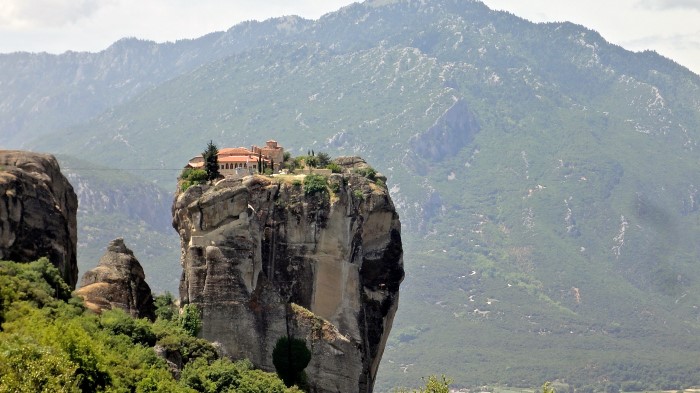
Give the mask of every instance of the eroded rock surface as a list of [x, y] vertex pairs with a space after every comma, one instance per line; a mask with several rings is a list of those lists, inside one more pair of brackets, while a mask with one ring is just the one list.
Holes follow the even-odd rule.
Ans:
[[45, 256], [58, 268], [64, 279], [73, 289], [76, 285], [78, 273], [76, 258], [77, 233], [76, 216], [78, 201], [72, 186], [61, 173], [58, 162], [52, 155], [22, 151], [0, 150], [0, 259], [22, 262], [29, 262]]
[[234, 358], [248, 358], [259, 367], [273, 372], [272, 351], [278, 339], [287, 334], [305, 340], [312, 353], [311, 362], [306, 370], [311, 390], [317, 392], [372, 392], [377, 370], [398, 304], [399, 286], [404, 277], [399, 219], [381, 176], [378, 181], [368, 179], [353, 171], [368, 166], [361, 158], [349, 157], [336, 160], [346, 171], [328, 177], [329, 189], [324, 193], [305, 195], [302, 185], [295, 181], [302, 178], [249, 176], [241, 180], [223, 180], [212, 186], [194, 186], [178, 196], [173, 206], [174, 226], [181, 236], [183, 274], [180, 288], [181, 302], [197, 304], [203, 311], [203, 338], [221, 343], [224, 352]]
[[141, 265], [132, 252], [124, 243], [123, 239], [119, 238], [110, 242], [106, 252], [100, 259], [98, 266], [90, 270], [83, 275], [80, 289], [75, 293], [84, 299], [86, 306], [95, 312], [99, 312], [117, 307], [123, 309], [135, 318], [144, 318], [155, 319], [155, 307], [150, 288], [145, 281], [145, 275]]

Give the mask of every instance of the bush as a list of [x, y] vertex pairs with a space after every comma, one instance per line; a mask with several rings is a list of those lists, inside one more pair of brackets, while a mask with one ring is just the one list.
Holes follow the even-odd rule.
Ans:
[[307, 166], [313, 168], [317, 168], [319, 165], [319, 161], [317, 157], [313, 156], [307, 156], [304, 160]]
[[330, 156], [326, 153], [322, 152], [319, 152], [316, 156], [316, 157], [318, 161], [318, 165], [321, 167], [325, 167], [330, 164], [330, 160], [331, 160]]
[[180, 178], [186, 180], [196, 183], [203, 183], [207, 180], [207, 176], [206, 171], [201, 169], [191, 168], [185, 168], [182, 172]]
[[312, 195], [316, 193], [321, 193], [326, 191], [327, 184], [327, 180], [325, 176], [316, 174], [310, 174], [305, 177], [303, 184], [304, 184], [304, 191], [305, 195]]
[[197, 336], [200, 330], [202, 325], [201, 318], [201, 313], [199, 309], [195, 304], [189, 304], [184, 306], [182, 314], [179, 319], [179, 326], [192, 336], [195, 337]]
[[353, 171], [353, 172], [358, 174], [372, 181], [376, 180], [376, 170], [371, 167], [366, 167], [364, 168], [358, 168]]
[[341, 173], [342, 171], [342, 167], [339, 165], [335, 163], [330, 163], [326, 165], [326, 169], [330, 169], [332, 173]]
[[165, 320], [172, 321], [176, 320], [178, 316], [178, 311], [174, 303], [174, 298], [171, 293], [166, 291], [164, 294], [155, 296], [154, 300], [154, 304], [156, 308], [155, 313], [157, 318]]
[[338, 194], [340, 191], [340, 184], [336, 182], [331, 182], [333, 183], [330, 183], [329, 187], [334, 194]]
[[353, 197], [358, 200], [364, 200], [364, 195], [362, 191], [363, 190], [357, 189], [353, 191]]
[[307, 347], [304, 340], [291, 337], [284, 336], [279, 338], [273, 350], [273, 363], [278, 375], [284, 382], [286, 386], [290, 387], [297, 384], [305, 382], [305, 375], [303, 371], [307, 366], [311, 358], [311, 353]]
[[153, 346], [156, 342], [156, 336], [151, 329], [150, 325], [145, 319], [138, 320], [133, 318], [121, 309], [104, 310], [100, 318], [100, 323], [104, 329], [115, 335], [123, 334], [129, 337], [133, 343], [140, 344], [147, 346]]

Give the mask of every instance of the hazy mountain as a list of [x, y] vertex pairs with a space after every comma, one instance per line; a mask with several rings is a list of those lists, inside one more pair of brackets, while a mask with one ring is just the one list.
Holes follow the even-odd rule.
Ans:
[[[171, 46], [176, 58], [210, 49], [217, 36], [243, 43], [186, 67], [172, 68], [158, 80], [143, 66], [144, 89], [117, 97], [108, 94], [96, 116], [62, 113], [76, 122], [67, 127], [46, 128], [42, 139], [22, 139], [24, 146], [82, 157], [106, 166], [133, 169], [129, 172], [171, 190], [179, 168], [211, 139], [221, 146], [246, 146], [273, 138], [296, 154], [312, 149], [336, 155], [360, 154], [385, 174], [404, 226], [406, 273], [401, 303], [377, 383], [379, 389], [419, 383], [419, 376], [442, 372], [454, 378], [456, 387], [495, 382], [535, 386], [556, 378], [585, 390], [621, 387], [632, 390], [699, 384], [700, 327], [699, 202], [700, 77], [653, 52], [633, 53], [608, 43], [594, 31], [568, 23], [533, 24], [508, 13], [491, 11], [481, 3], [460, 0], [367, 2], [350, 6], [315, 21], [288, 18], [240, 25], [226, 32]], [[33, 82], [31, 75], [0, 66], [1, 74], [28, 81], [28, 90], [36, 91], [48, 81]], [[83, 87], [68, 87], [53, 98], [58, 102], [70, 101], [71, 94], [84, 94]], [[3, 135], [12, 108], [0, 113]], [[55, 57], [71, 64], [74, 53]], [[51, 121], [38, 110], [35, 121]], [[148, 62], [153, 56], [138, 52]]]

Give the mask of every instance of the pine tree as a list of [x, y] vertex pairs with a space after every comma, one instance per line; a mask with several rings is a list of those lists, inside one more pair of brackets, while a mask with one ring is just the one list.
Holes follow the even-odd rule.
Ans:
[[202, 154], [204, 161], [205, 170], [207, 174], [207, 180], [211, 181], [216, 179], [220, 177], [219, 167], [218, 160], [218, 149], [216, 145], [210, 140], [205, 151]]

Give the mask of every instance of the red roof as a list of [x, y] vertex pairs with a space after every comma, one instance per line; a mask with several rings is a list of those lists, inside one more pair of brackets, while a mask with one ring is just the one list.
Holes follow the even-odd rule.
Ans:
[[224, 148], [220, 150], [219, 151], [218, 155], [221, 156], [233, 156], [231, 155], [238, 156], [246, 156], [254, 154], [253, 152], [243, 147], [238, 147], [236, 148]]
[[[218, 162], [221, 163], [243, 163], [247, 162], [255, 164], [257, 164], [258, 158], [257, 156], [253, 156], [247, 155], [249, 156], [232, 156], [218, 157]], [[263, 161], [268, 161], [268, 160], [263, 157]]]

